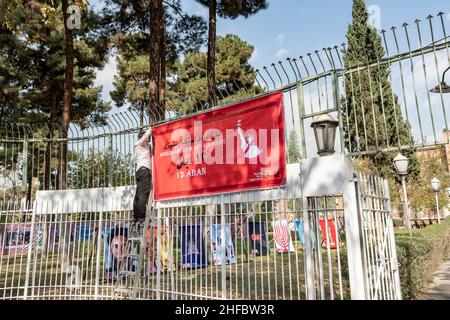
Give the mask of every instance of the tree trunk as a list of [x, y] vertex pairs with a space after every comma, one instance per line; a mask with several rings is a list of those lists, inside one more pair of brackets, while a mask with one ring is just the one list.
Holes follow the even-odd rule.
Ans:
[[55, 128], [54, 127], [56, 108], [56, 90], [52, 90], [51, 95], [51, 105], [49, 121], [48, 125], [49, 131], [48, 137], [49, 141], [47, 142], [45, 156], [44, 181], [44, 190], [51, 190], [51, 162], [52, 142]]
[[217, 4], [216, 0], [209, 0], [209, 18], [208, 41], [208, 46], [207, 69], [208, 92], [209, 102], [210, 106], [217, 106], [216, 89], [215, 91], [216, 83], [215, 67], [216, 53], [216, 35], [217, 13]]
[[150, 98], [149, 115], [152, 122], [158, 121], [164, 119], [164, 109], [161, 103], [161, 83], [165, 81], [165, 78], [162, 82], [162, 62], [165, 58], [164, 46], [162, 44], [164, 37], [164, 16], [163, 18], [164, 11], [162, 3], [162, 0], [151, 0], [150, 13], [150, 57], [149, 84]]
[[144, 122], [144, 115], [145, 109], [145, 105], [144, 103], [140, 103], [140, 113], [139, 118], [140, 122], [140, 126], [143, 126]]
[[161, 27], [160, 34], [160, 52], [159, 56], [160, 58], [159, 81], [160, 92], [159, 93], [159, 105], [163, 114], [165, 113], [165, 101], [166, 79], [166, 56], [165, 35], [164, 8], [162, 5], [160, 8], [160, 13], [158, 17], [160, 22], [158, 22]]
[[[68, 131], [70, 120], [70, 115], [72, 100], [73, 78], [74, 51], [73, 44], [73, 31], [67, 26], [68, 16], [67, 12], [68, 6], [68, 0], [62, 0], [63, 19], [64, 25], [66, 52], [66, 61], [64, 87], [63, 107], [61, 121], [61, 139], [64, 140], [60, 143], [59, 162], [59, 189], [63, 190], [67, 189], [67, 141]], [[60, 232], [61, 264], [62, 272], [71, 272], [71, 266], [69, 237], [67, 225], [69, 216], [65, 214], [61, 214]]]
[[60, 143], [59, 162], [59, 189], [63, 190], [67, 189], [67, 141], [64, 140], [68, 138], [68, 130], [70, 123], [70, 116], [72, 100], [74, 57], [73, 36], [73, 32], [67, 25], [68, 16], [67, 12], [68, 4], [68, 0], [62, 0], [62, 5], [65, 37], [66, 53], [66, 62], [65, 73], [64, 88], [63, 107], [61, 119], [61, 133], [60, 137], [63, 141]]

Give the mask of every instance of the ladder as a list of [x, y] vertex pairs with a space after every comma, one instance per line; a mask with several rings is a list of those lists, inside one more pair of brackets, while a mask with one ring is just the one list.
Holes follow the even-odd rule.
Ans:
[[132, 299], [136, 299], [140, 284], [142, 267], [143, 267], [146, 250], [146, 233], [149, 228], [153, 213], [153, 192], [150, 192], [149, 201], [147, 205], [146, 215], [143, 226], [139, 223], [132, 223], [128, 233], [124, 256], [120, 266], [114, 291], [114, 297]]

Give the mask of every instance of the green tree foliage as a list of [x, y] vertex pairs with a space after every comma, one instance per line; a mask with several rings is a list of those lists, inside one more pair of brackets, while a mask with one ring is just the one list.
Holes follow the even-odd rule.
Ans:
[[125, 156], [120, 153], [114, 152], [110, 149], [100, 152], [92, 147], [87, 153], [87, 155], [82, 152], [73, 152], [69, 161], [68, 180], [68, 184], [71, 188], [78, 189], [89, 188], [108, 187], [110, 181], [112, 186], [130, 185], [134, 183], [134, 174], [135, 166], [134, 159], [129, 155]]
[[[23, 105], [18, 105], [20, 93], [27, 88], [27, 78], [30, 76], [28, 72], [30, 64], [29, 51], [24, 42], [19, 39], [18, 36], [4, 26], [0, 20], [0, 119], [6, 123], [13, 121], [23, 116]], [[6, 128], [2, 126], [0, 129], [2, 136], [6, 136]]]
[[288, 146], [288, 157], [289, 163], [297, 163], [299, 158], [300, 158], [299, 143], [297, 134], [295, 130], [291, 130], [289, 137]]
[[[44, 14], [46, 5], [36, 0], [33, 12], [28, 7], [16, 6], [11, 14], [14, 18], [15, 26], [13, 30], [2, 28], [0, 36], [8, 41], [1, 41], [2, 50], [5, 54], [0, 62], [0, 72], [9, 70], [12, 81], [1, 81], [0, 85], [5, 87], [9, 83], [13, 84], [14, 90], [9, 92], [9, 97], [2, 94], [0, 98], [6, 100], [14, 96], [10, 103], [14, 103], [15, 108], [4, 107], [3, 111], [16, 112], [18, 108], [22, 113], [12, 118], [13, 121], [35, 124], [48, 124], [52, 107], [55, 113], [54, 121], [62, 116], [62, 107], [64, 91], [65, 55], [64, 33], [62, 20], [57, 16], [61, 14], [60, 7], [55, 8], [55, 18], [50, 18]], [[82, 17], [81, 29], [77, 30], [74, 42], [74, 73], [72, 121], [84, 127], [104, 123], [106, 113], [110, 108], [109, 104], [102, 101], [100, 95], [102, 88], [94, 85], [97, 70], [102, 69], [105, 63], [108, 50], [108, 40], [102, 33], [100, 26], [100, 16], [91, 10], [87, 10]], [[11, 74], [13, 66], [16, 74]]]
[[209, 12], [208, 44], [207, 65], [208, 93], [208, 100], [211, 105], [216, 105], [218, 96], [220, 98], [216, 91], [216, 34], [217, 16], [222, 18], [235, 19], [241, 16], [247, 18], [251, 15], [255, 14], [262, 9], [266, 9], [268, 5], [266, 0], [248, 0], [244, 1], [236, 0], [195, 0], [208, 8]]
[[164, 69], [157, 80], [158, 84], [158, 95], [165, 97], [165, 85], [166, 77], [171, 75], [175, 63], [180, 57], [191, 51], [198, 50], [205, 43], [206, 23], [201, 17], [184, 13], [181, 6], [181, 1], [164, 2], [163, 27], [164, 34], [161, 38], [165, 40], [159, 52], [149, 52], [153, 46], [150, 31], [152, 21], [150, 11], [152, 0], [138, 1], [108, 0], [103, 12], [105, 25], [109, 27], [109, 32], [113, 39], [113, 44], [118, 54], [117, 60], [118, 72], [114, 80], [114, 89], [111, 93], [112, 99], [119, 107], [128, 104], [130, 108], [139, 111], [143, 118], [143, 110], [147, 110], [149, 116], [155, 115], [156, 111], [150, 108], [150, 93], [149, 89], [152, 76], [149, 71], [151, 66], [151, 54], [155, 55], [164, 54], [163, 59], [159, 58], [159, 64], [164, 63], [159, 67]]
[[[404, 120], [397, 97], [393, 92], [389, 79], [390, 71], [387, 65], [378, 65], [358, 71], [351, 70], [356, 66], [365, 66], [369, 63], [377, 62], [386, 55], [382, 44], [381, 37], [377, 34], [376, 29], [369, 25], [368, 13], [364, 0], [353, 0], [353, 20], [348, 29], [347, 34], [348, 46], [344, 53], [344, 62], [346, 69], [351, 71], [345, 75], [345, 91], [346, 97], [343, 101], [342, 112], [346, 147], [353, 152], [367, 152], [375, 150], [380, 151], [391, 147], [408, 146], [412, 144], [412, 137], [410, 127]], [[368, 161], [365, 164], [370, 173], [392, 178], [397, 176], [392, 161], [398, 152], [379, 152], [366, 157]], [[413, 152], [409, 151], [403, 154], [410, 159], [410, 179], [414, 179], [419, 171], [419, 164], [417, 158]]]
[[[441, 210], [448, 205], [448, 197], [445, 188], [450, 185], [450, 178], [448, 174], [448, 166], [443, 163], [442, 159], [437, 158], [437, 153], [429, 152], [431, 153], [425, 153], [418, 158], [421, 170], [420, 174], [416, 179], [409, 182], [408, 185], [408, 192], [411, 209], [415, 212], [421, 212], [431, 208], [431, 214], [435, 213], [434, 208], [436, 207], [435, 194], [431, 187], [431, 180], [434, 178], [438, 178], [441, 183], [441, 191], [439, 194], [439, 203], [441, 207]], [[443, 217], [443, 213], [441, 211], [441, 218]]]
[[[33, 126], [35, 135], [46, 136], [50, 139], [57, 137], [64, 137], [67, 133], [67, 121], [78, 124], [83, 128], [93, 125], [105, 124], [106, 114], [110, 109], [110, 105], [101, 100], [101, 86], [95, 86], [96, 71], [104, 67], [108, 51], [108, 39], [102, 28], [100, 16], [81, 2], [75, 2], [83, 5], [80, 29], [73, 29], [73, 73], [69, 92], [64, 95], [67, 70], [66, 37], [62, 14], [62, 8], [59, 2], [34, 0], [32, 5], [26, 5], [28, 2], [18, 6], [16, 2], [8, 0], [2, 3], [4, 10], [0, 14], [0, 18], [2, 22], [1, 37], [9, 41], [1, 42], [3, 57], [0, 61], [0, 72], [5, 74], [7, 69], [15, 82], [11, 85], [16, 89], [7, 96], [1, 95], [0, 99], [11, 99], [10, 104], [5, 104], [8, 114], [1, 119], [13, 123], [25, 123]], [[66, 153], [55, 154], [54, 149], [63, 147], [64, 143], [56, 144], [49, 142], [29, 149], [28, 159], [38, 159], [38, 164], [45, 164], [45, 187], [49, 188], [51, 177], [50, 167], [54, 156], [60, 159], [61, 167], [65, 167]], [[35, 167], [36, 171], [28, 173], [29, 195], [32, 176], [37, 176], [40, 168]], [[59, 172], [60, 182], [65, 183], [66, 172]], [[4, 82], [2, 77], [0, 87], [10, 86], [10, 80]], [[61, 118], [65, 118], [64, 127], [58, 123]], [[69, 101], [63, 97], [71, 96]], [[68, 106], [64, 107], [64, 100]], [[11, 70], [16, 70], [14, 75]]]
[[[221, 99], [225, 102], [234, 101], [240, 98], [248, 97], [248, 92], [254, 94], [259, 93], [260, 89], [254, 86], [256, 74], [249, 61], [254, 49], [252, 46], [235, 35], [227, 35], [218, 39], [216, 57], [217, 83], [216, 92]], [[176, 74], [173, 81], [169, 84], [169, 91], [168, 95], [173, 97], [180, 96], [189, 98], [181, 103], [166, 106], [182, 114], [190, 111], [204, 108], [208, 103], [207, 70], [207, 53], [201, 52], [191, 52], [186, 55], [184, 60], [176, 65]]]

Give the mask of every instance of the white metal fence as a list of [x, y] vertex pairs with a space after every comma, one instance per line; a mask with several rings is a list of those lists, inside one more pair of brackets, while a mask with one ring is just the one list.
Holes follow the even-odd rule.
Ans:
[[362, 238], [364, 257], [364, 265], [367, 282], [366, 287], [368, 298], [373, 300], [382, 299], [401, 299], [401, 294], [399, 272], [391, 211], [390, 204], [389, 188], [386, 180], [376, 177], [359, 174], [358, 179], [361, 223]]
[[[281, 299], [285, 300], [310, 299], [399, 299], [400, 295], [394, 238], [389, 209], [389, 194], [386, 182], [377, 178], [360, 175], [358, 181], [352, 179], [339, 165], [338, 158], [317, 159], [308, 164], [288, 166], [288, 181], [285, 187], [280, 188], [161, 202], [157, 202], [151, 226], [146, 232], [147, 246], [138, 299]], [[26, 210], [10, 210], [0, 212], [0, 299], [113, 299], [117, 275], [123, 257], [130, 224], [131, 209], [134, 187], [123, 187], [61, 191], [39, 191], [33, 207]], [[322, 186], [316, 182], [320, 175], [326, 175], [329, 182]], [[327, 163], [335, 163], [331, 170]]]

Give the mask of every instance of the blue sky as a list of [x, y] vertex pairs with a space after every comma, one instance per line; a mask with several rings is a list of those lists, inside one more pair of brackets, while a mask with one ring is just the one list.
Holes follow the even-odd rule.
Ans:
[[[255, 50], [250, 62], [257, 68], [276, 62], [287, 57], [295, 57], [315, 50], [334, 45], [338, 45], [345, 41], [346, 28], [351, 21], [351, 12], [352, 0], [269, 0], [269, 8], [246, 19], [226, 20], [218, 19], [218, 35], [224, 35], [230, 33], [235, 34], [254, 46]], [[445, 13], [447, 22], [450, 22], [450, 0], [435, 0], [431, 1], [419, 0], [379, 0], [377, 1], [367, 1], [367, 6], [378, 6], [380, 14], [380, 24], [382, 28], [389, 30], [391, 26], [400, 26], [405, 22], [413, 22], [416, 18], [425, 19], [428, 14], [436, 14], [441, 11]], [[104, 70], [100, 71], [97, 78], [97, 84], [103, 85], [103, 98], [110, 101], [109, 92], [112, 88], [112, 78], [115, 72], [115, 62], [112, 58]], [[183, 6], [185, 11], [207, 17], [209, 11], [194, 0], [183, 0]], [[97, 0], [98, 4], [103, 0]]]
[[[218, 35], [235, 34], [255, 47], [251, 62], [256, 70], [289, 57], [298, 57], [323, 48], [341, 44], [346, 41], [345, 35], [348, 25], [351, 21], [352, 0], [270, 0], [268, 9], [246, 19], [226, 20], [218, 19]], [[422, 20], [421, 28], [424, 46], [431, 43], [428, 21], [425, 18], [430, 14], [435, 16], [440, 12], [444, 12], [447, 33], [450, 29], [450, 1], [446, 0], [427, 1], [423, 0], [380, 0], [366, 2], [379, 28], [387, 30], [389, 47], [394, 48], [392, 41], [391, 26], [398, 27], [399, 41], [402, 53], [407, 50], [405, 39], [401, 26], [406, 21], [409, 25], [412, 49], [419, 48], [416, 27], [413, 22], [418, 18]], [[450, 124], [450, 119], [442, 114], [435, 119], [436, 128], [432, 129], [432, 123], [428, 110], [432, 106], [436, 113], [442, 110], [440, 96], [431, 96], [432, 101], [428, 100], [426, 85], [432, 87], [439, 81], [436, 77], [436, 65], [431, 55], [425, 58], [429, 76], [426, 82], [423, 76], [423, 64], [419, 57], [412, 61], [415, 71], [418, 90], [418, 104], [410, 90], [413, 85], [411, 74], [406, 71], [405, 83], [408, 90], [405, 100], [401, 99], [402, 108], [409, 109], [413, 134], [415, 138], [421, 141], [417, 116], [419, 112], [423, 118], [424, 141], [432, 141], [436, 138], [441, 140], [440, 133], [446, 118]], [[96, 83], [103, 86], [103, 99], [110, 101], [109, 93], [113, 88], [112, 82], [115, 71], [115, 60], [113, 57], [101, 72], [99, 71]], [[208, 18], [208, 10], [193, 0], [183, 0], [183, 7], [186, 12]], [[393, 88], [398, 97], [402, 98], [402, 92], [398, 66], [393, 65]], [[450, 60], [441, 52], [438, 56], [439, 73], [448, 66]], [[287, 106], [287, 118], [298, 119], [298, 108], [292, 108], [294, 115]], [[437, 38], [442, 37], [442, 29], [439, 20], [434, 22]], [[310, 106], [318, 104], [314, 95], [305, 98]], [[306, 137], [308, 149], [315, 149], [312, 136]], [[288, 122], [286, 127], [289, 132], [294, 126], [298, 131], [298, 123], [292, 124]], [[407, 71], [411, 67], [408, 61], [405, 61], [403, 66]], [[445, 105], [448, 105], [450, 97], [445, 97]], [[323, 84], [320, 84], [320, 92], [324, 91]], [[414, 106], [420, 106], [420, 110], [416, 112]], [[112, 114], [118, 110], [113, 105]], [[298, 99], [294, 93], [293, 100]], [[391, 55], [397, 53], [390, 51]], [[98, 4], [103, 0], [97, 0]]]
[[[247, 19], [243, 18], [232, 20], [218, 19], [218, 34], [222, 35], [230, 33], [238, 35], [256, 48], [252, 62], [257, 68], [290, 56], [292, 57], [333, 45], [338, 45], [345, 41], [346, 28], [351, 21], [351, 14], [352, 0], [269, 0], [269, 8]], [[380, 21], [381, 27], [388, 30], [392, 26], [400, 26], [405, 22], [412, 22], [417, 18], [423, 19], [430, 14], [434, 15], [441, 11], [450, 15], [450, 0], [435, 0], [431, 1], [419, 0], [380, 0], [378, 1], [366, 1], [368, 6], [376, 5], [380, 10]], [[193, 0], [186, 0], [182, 2], [187, 12], [199, 14], [207, 18], [208, 10]]]

